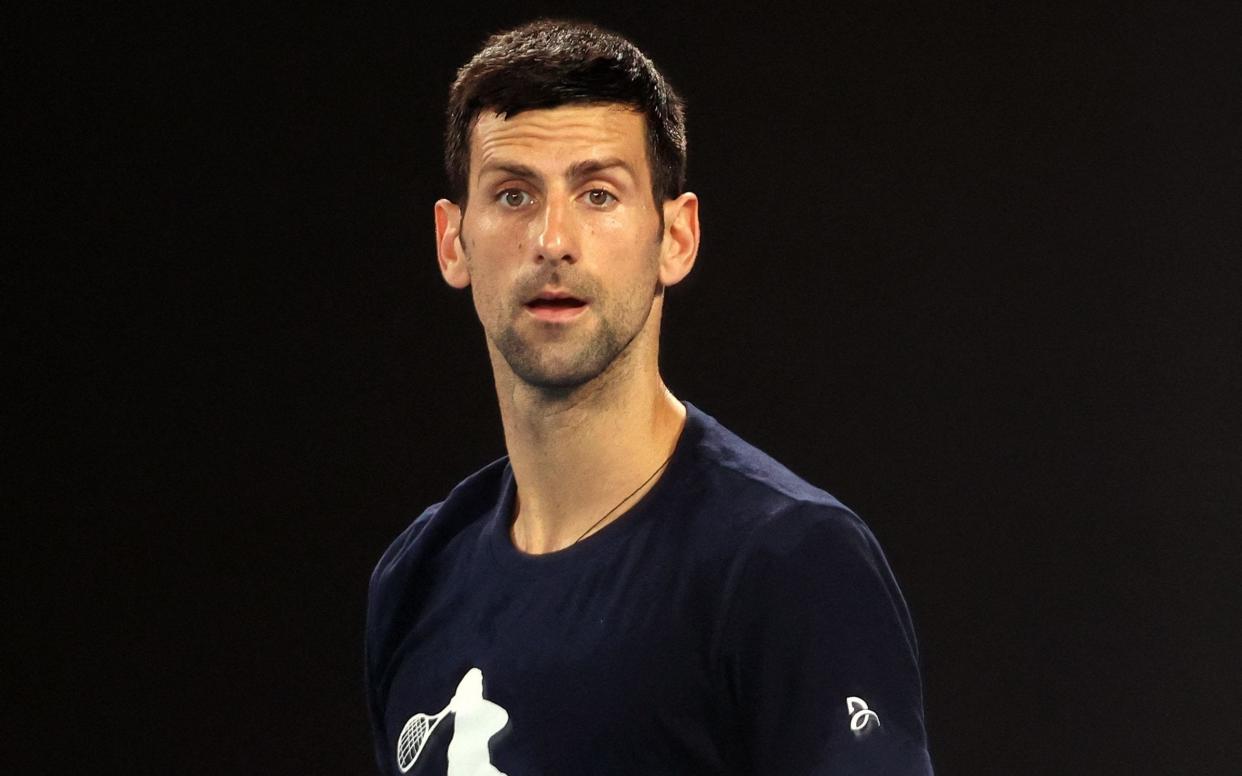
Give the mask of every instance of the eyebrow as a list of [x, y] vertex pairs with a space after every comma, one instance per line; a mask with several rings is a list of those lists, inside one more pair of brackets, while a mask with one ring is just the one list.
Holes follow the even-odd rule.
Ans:
[[590, 159], [577, 162], [570, 166], [568, 173], [571, 179], [581, 179], [612, 168], [622, 168], [632, 179], [636, 177], [629, 164], [619, 157], [609, 157], [602, 159]]
[[[633, 169], [627, 162], [619, 157], [608, 157], [600, 159], [586, 159], [574, 163], [566, 170], [566, 177], [572, 180], [579, 180], [606, 170], [617, 168], [622, 169], [632, 179], [636, 179]], [[500, 172], [525, 180], [538, 180], [542, 177], [531, 167], [516, 162], [499, 161], [486, 163], [479, 172], [479, 179], [488, 174]]]
[[488, 174], [500, 172], [518, 178], [530, 180], [538, 179], [539, 175], [530, 167], [516, 163], [502, 162], [491, 163], [489, 162], [480, 169], [478, 177], [481, 178]]

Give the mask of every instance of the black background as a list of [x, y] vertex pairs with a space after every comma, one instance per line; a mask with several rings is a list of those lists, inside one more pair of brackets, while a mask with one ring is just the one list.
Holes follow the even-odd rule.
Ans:
[[[688, 100], [691, 188], [701, 196], [704, 238], [697, 269], [668, 299], [661, 368], [671, 388], [862, 513], [887, 549], [920, 631], [932, 756], [942, 774], [1233, 773], [1242, 748], [1237, 628], [1242, 397], [1242, 137], [1237, 14], [1146, 3], [1105, 11], [976, 3], [937, 8], [894, 3], [798, 13], [764, 3], [738, 11], [673, 4], [569, 9], [634, 37]], [[444, 192], [440, 139], [447, 83], [488, 32], [566, 7], [532, 3], [380, 12], [189, 12], [157, 6], [87, 16], [62, 11], [9, 19], [5, 59], [20, 106], [9, 114], [7, 223], [18, 228], [5, 302], [10, 470], [9, 613], [6, 761], [36, 772], [341, 774], [372, 772], [361, 675], [365, 582], [381, 550], [422, 508], [504, 449], [484, 343], [467, 296], [446, 287], [435, 269], [431, 203]]]

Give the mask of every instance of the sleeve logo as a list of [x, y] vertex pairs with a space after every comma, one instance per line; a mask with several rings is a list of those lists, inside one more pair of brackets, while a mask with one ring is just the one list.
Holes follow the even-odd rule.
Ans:
[[869, 709], [867, 702], [859, 697], [851, 696], [846, 698], [847, 711], [850, 715], [850, 729], [854, 734], [856, 738], [860, 738], [868, 734], [872, 728], [880, 726], [879, 718], [875, 711]]

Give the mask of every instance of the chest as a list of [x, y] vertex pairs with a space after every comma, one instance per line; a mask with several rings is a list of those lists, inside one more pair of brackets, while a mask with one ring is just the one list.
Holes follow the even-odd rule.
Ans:
[[463, 776], [467, 774], [646, 773], [722, 773], [731, 759], [736, 720], [711, 653], [721, 600], [709, 576], [650, 557], [619, 554], [564, 573], [507, 573], [484, 560], [435, 569], [428, 576], [436, 581], [426, 594], [391, 672], [385, 722], [390, 741], [399, 743], [411, 720], [423, 713], [428, 721], [442, 715], [407, 772]]

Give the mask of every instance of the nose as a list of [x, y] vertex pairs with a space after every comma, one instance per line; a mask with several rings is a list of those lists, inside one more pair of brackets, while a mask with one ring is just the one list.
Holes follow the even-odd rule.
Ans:
[[537, 261], [558, 261], [573, 262], [577, 260], [577, 226], [571, 202], [566, 197], [553, 195], [548, 197], [541, 219], [535, 219], [539, 232], [536, 238]]

